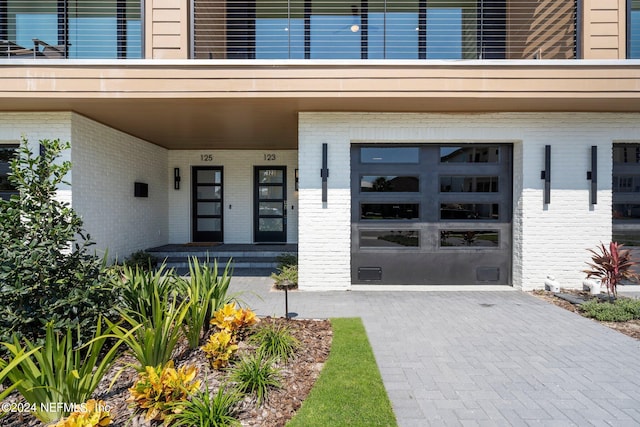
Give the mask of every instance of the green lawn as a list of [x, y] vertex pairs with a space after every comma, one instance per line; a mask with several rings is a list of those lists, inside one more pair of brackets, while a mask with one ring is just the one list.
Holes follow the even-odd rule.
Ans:
[[288, 427], [331, 426], [397, 426], [396, 421], [368, 340], [361, 318], [338, 318], [331, 320], [333, 331], [333, 340], [330, 354], [319, 378], [298, 413], [287, 425]]

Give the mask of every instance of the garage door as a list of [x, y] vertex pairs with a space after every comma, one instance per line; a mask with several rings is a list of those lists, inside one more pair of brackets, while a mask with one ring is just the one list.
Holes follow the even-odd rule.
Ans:
[[352, 283], [357, 284], [461, 285], [488, 284], [511, 285], [512, 235], [512, 146], [508, 144], [381, 145], [353, 144], [351, 149], [352, 239]]

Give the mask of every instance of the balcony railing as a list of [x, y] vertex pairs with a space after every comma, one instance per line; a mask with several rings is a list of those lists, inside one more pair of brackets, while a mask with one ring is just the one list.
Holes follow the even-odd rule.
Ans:
[[193, 0], [192, 10], [193, 46], [192, 57], [218, 59], [528, 59], [570, 59], [576, 57], [576, 30], [577, 2], [573, 0], [543, 0], [535, 2], [528, 0], [288, 0]]
[[[218, 59], [567, 59], [576, 57], [577, 0], [378, 0], [189, 0], [191, 58]], [[0, 0], [0, 58], [143, 58], [143, 0]], [[147, 17], [149, 28], [153, 28], [152, 17]], [[635, 5], [639, 0], [627, 0]]]
[[0, 0], [0, 57], [11, 58], [122, 58], [142, 58], [142, 27], [141, 0]]

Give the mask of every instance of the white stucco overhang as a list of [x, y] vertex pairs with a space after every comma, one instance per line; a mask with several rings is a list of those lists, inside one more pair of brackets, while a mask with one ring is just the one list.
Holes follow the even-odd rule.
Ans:
[[585, 111], [596, 112], [640, 112], [640, 60], [613, 61], [323, 61], [141, 60], [113, 61], [99, 60], [3, 60], [0, 64], [0, 111], [73, 111], [130, 134], [167, 148], [196, 149], [223, 148], [254, 149], [292, 149], [297, 147], [297, 113], [312, 111], [415, 112]]

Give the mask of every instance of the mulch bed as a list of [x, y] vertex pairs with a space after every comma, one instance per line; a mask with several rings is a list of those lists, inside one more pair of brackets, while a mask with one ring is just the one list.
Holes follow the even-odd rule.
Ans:
[[[263, 318], [262, 322], [286, 323], [301, 345], [294, 359], [285, 364], [280, 364], [283, 388], [271, 391], [266, 402], [258, 408], [254, 398], [246, 397], [241, 403], [236, 418], [245, 426], [275, 427], [284, 426], [286, 422], [294, 416], [316, 381], [329, 354], [333, 334], [329, 320], [288, 320], [284, 318]], [[112, 426], [117, 427], [127, 426], [154, 427], [162, 425], [158, 422], [145, 423], [143, 415], [136, 415], [126, 400], [129, 396], [128, 388], [132, 387], [138, 375], [133, 368], [122, 368], [135, 361], [125, 354], [105, 377], [94, 394], [95, 398], [104, 400], [111, 408]], [[225, 373], [213, 370], [200, 349], [188, 350], [185, 342], [181, 344], [174, 354], [176, 367], [188, 364], [198, 367], [198, 378], [204, 381], [206, 377], [210, 388], [216, 389], [225, 379]], [[44, 425], [29, 414], [12, 413], [0, 418], [0, 427], [38, 427]], [[118, 371], [122, 371], [112, 388], [108, 387]], [[19, 396], [14, 394], [5, 401], [18, 401]], [[245, 343], [241, 343], [240, 351], [245, 350], [250, 351]]]

